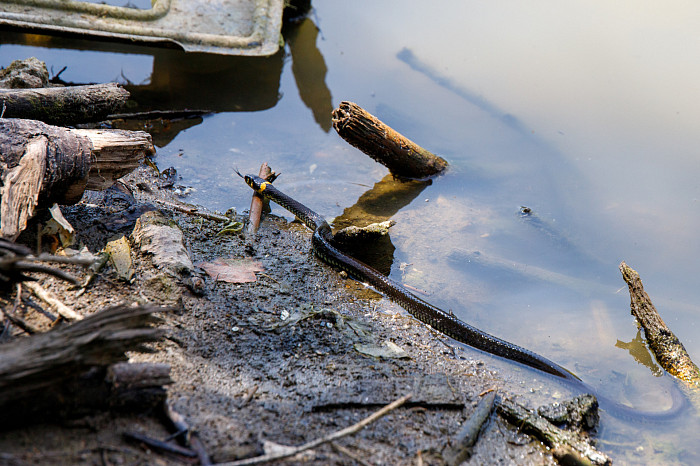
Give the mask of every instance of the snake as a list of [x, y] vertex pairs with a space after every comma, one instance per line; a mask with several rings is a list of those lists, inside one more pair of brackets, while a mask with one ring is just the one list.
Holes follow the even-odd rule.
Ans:
[[323, 217], [278, 189], [269, 182], [256, 175], [244, 175], [239, 174], [250, 188], [262, 196], [276, 203], [294, 215], [305, 225], [313, 231], [312, 240], [312, 250], [321, 260], [345, 272], [350, 276], [369, 285], [402, 307], [416, 319], [437, 331], [459, 342], [481, 351], [527, 366], [554, 377], [583, 392], [593, 393], [598, 399], [599, 404], [603, 409], [619, 418], [631, 420], [641, 419], [654, 421], [672, 419], [685, 409], [687, 402], [675, 385], [676, 390], [672, 392], [673, 404], [668, 410], [656, 412], [640, 411], [598, 394], [596, 390], [569, 370], [541, 355], [483, 331], [463, 321], [456, 316], [433, 305], [412, 293], [399, 283], [368, 265], [344, 253], [333, 244], [333, 236], [331, 228]]

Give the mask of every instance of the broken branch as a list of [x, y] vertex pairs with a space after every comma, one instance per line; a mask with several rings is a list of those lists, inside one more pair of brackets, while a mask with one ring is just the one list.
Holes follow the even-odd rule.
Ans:
[[668, 327], [658, 313], [650, 298], [643, 287], [639, 274], [623, 261], [619, 267], [625, 281], [628, 285], [631, 299], [631, 313], [643, 329], [650, 348], [654, 354], [656, 359], [663, 369], [692, 387], [700, 388], [700, 370], [691, 359], [684, 346]]
[[444, 171], [448, 165], [447, 161], [416, 144], [387, 125], [355, 103], [344, 101], [332, 113], [333, 126], [343, 139], [389, 169], [392, 174], [403, 177], [421, 179], [436, 175]]

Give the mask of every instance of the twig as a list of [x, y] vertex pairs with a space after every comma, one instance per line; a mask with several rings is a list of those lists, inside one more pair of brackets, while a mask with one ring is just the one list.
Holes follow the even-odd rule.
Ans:
[[66, 264], [81, 265], [88, 266], [93, 264], [94, 259], [90, 258], [78, 257], [79, 256], [74, 257], [60, 256], [43, 253], [36, 257], [32, 256], [25, 257], [21, 260], [31, 262], [42, 262], [59, 263]]
[[198, 216], [206, 219], [224, 223], [228, 223], [232, 220], [225, 216], [220, 215], [208, 212], [201, 211], [198, 207], [182, 205], [162, 200], [155, 200], [157, 203], [182, 213]]
[[38, 284], [34, 282], [25, 282], [25, 287], [28, 289], [42, 301], [50, 306], [60, 315], [67, 320], [80, 320], [84, 317], [71, 309], [44, 289]]
[[11, 310], [5, 310], [4, 312], [5, 316], [10, 322], [18, 327], [28, 334], [33, 334], [41, 332], [39, 329], [28, 323], [18, 316], [15, 313], [21, 302], [22, 286], [21, 282], [17, 282], [17, 294]]
[[241, 403], [239, 407], [240, 408], [244, 407], [245, 406], [250, 402], [257, 391], [259, 387], [258, 386], [257, 384], [250, 389], [249, 390], [245, 398]]
[[61, 270], [40, 264], [32, 263], [28, 263], [24, 260], [16, 261], [12, 264], [16, 270], [22, 272], [31, 272], [42, 273], [50, 275], [73, 284], [77, 284], [78, 280], [73, 276]]
[[191, 449], [168, 443], [134, 432], [127, 432], [123, 432], [123, 436], [129, 440], [141, 443], [145, 445], [149, 448], [163, 453], [167, 453], [179, 457], [194, 458], [198, 455]]
[[28, 323], [18, 316], [14, 314], [9, 312], [5, 312], [5, 315], [10, 322], [18, 327], [28, 334], [33, 334], [40, 333], [39, 329], [31, 324]]
[[345, 436], [355, 433], [402, 405], [412, 397], [411, 393], [401, 398], [384, 407], [357, 423], [349, 427], [333, 433], [327, 436], [312, 441], [297, 447], [288, 447], [283, 452], [264, 455], [252, 458], [226, 463], [221, 463], [217, 466], [239, 466], [257, 464], [294, 456], [302, 452], [336, 440]]
[[331, 442], [330, 444], [332, 448], [338, 452], [347, 456], [356, 462], [364, 466], [372, 466], [372, 464], [357, 455], [348, 449], [337, 443]]

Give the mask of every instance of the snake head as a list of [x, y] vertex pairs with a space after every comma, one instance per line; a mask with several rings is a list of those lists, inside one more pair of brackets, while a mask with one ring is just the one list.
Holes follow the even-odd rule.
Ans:
[[269, 183], [263, 179], [257, 176], [248, 174], [243, 177], [245, 181], [254, 191], [258, 193], [262, 193], [266, 188]]

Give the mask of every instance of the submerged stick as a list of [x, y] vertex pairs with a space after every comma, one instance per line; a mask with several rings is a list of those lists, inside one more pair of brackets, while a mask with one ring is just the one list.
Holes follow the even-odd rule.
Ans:
[[672, 375], [685, 382], [691, 387], [700, 389], [700, 370], [692, 360], [681, 342], [668, 327], [658, 313], [649, 296], [644, 290], [639, 274], [623, 261], [619, 267], [625, 281], [628, 285], [631, 299], [631, 313], [643, 329], [650, 348], [659, 364]]
[[355, 103], [344, 101], [333, 112], [332, 116], [333, 126], [343, 139], [389, 169], [392, 174], [402, 177], [422, 179], [436, 175], [444, 171], [448, 165], [447, 161], [420, 146], [399, 133], [363, 109]]

